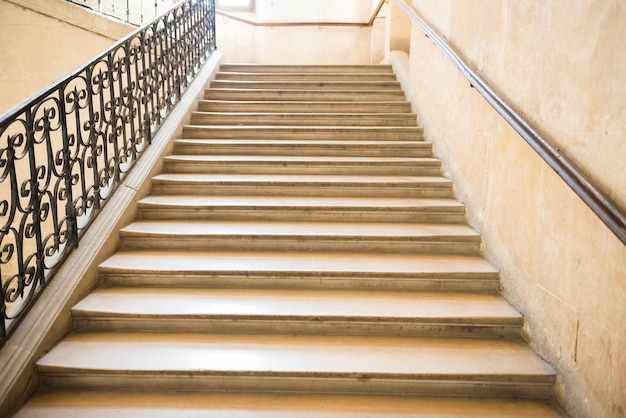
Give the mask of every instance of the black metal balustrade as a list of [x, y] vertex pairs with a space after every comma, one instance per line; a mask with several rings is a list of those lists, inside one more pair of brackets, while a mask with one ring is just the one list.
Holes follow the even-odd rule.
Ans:
[[174, 4], [181, 0], [68, 0], [68, 1], [88, 8], [96, 11], [102, 14], [119, 19], [130, 24], [138, 26], [152, 19], [171, 7]]
[[114, 45], [108, 50], [69, 75], [0, 117], [0, 346], [8, 338], [71, 251], [76, 247], [81, 236], [150, 142], [153, 135], [215, 48], [215, 0], [186, 0]]

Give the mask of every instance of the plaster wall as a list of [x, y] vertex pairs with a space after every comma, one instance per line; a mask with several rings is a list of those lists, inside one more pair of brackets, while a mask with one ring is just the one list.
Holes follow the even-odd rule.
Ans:
[[[556, 397], [571, 417], [626, 417], [626, 248], [585, 205], [483, 99], [425, 35], [414, 26], [410, 42], [409, 93], [427, 135], [455, 183], [457, 197], [468, 206], [470, 224], [482, 233], [486, 257], [502, 271], [502, 294], [525, 315], [527, 335], [533, 348], [557, 369]], [[444, 36], [477, 71], [556, 146], [574, 162], [626, 211], [626, 55], [622, 52], [626, 35], [626, 3], [619, 1], [589, 0], [464, 0], [412, 0], [414, 8]]]
[[[319, 25], [313, 26], [256, 26], [240, 22], [218, 14], [216, 18], [218, 48], [224, 53], [224, 62], [283, 64], [366, 64], [373, 63], [371, 27]], [[350, 0], [335, 1], [331, 0], [321, 0], [313, 2], [308, 0], [256, 0], [256, 10], [252, 12], [231, 13], [258, 24], [269, 23], [299, 23], [304, 22], [341, 23], [367, 23], [373, 10], [372, 1]], [[379, 48], [374, 55], [376, 60], [382, 55]]]
[[389, 59], [389, 53], [392, 51], [399, 51], [410, 54], [411, 20], [407, 14], [394, 2], [390, 2], [389, 7], [388, 18], [386, 19], [387, 31], [388, 35], [386, 39], [387, 54], [386, 59]]
[[7, 0], [0, 0], [0, 69], [0, 114], [4, 113], [25, 99], [76, 68], [131, 31], [132, 27], [102, 18], [80, 7], [61, 0], [48, 0], [41, 2], [30, 0], [11, 1]]

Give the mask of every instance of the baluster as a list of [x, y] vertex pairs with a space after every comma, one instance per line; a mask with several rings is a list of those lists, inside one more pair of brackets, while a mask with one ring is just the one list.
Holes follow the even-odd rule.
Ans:
[[[32, 216], [32, 231], [28, 231], [28, 225], [25, 226], [24, 238], [31, 234], [35, 238], [36, 248], [36, 261], [35, 276], [32, 281], [33, 290], [38, 284], [45, 285], [44, 272], [44, 252], [40, 218], [41, 202], [37, 172], [35, 141], [35, 119], [36, 115], [31, 108], [28, 113], [27, 120], [27, 150], [29, 162], [30, 178], [29, 180], [31, 197], [28, 207]], [[24, 280], [26, 272], [24, 271], [23, 266], [20, 266], [20, 279]], [[24, 216], [29, 216], [27, 212]], [[35, 104], [34, 108], [38, 108]], [[22, 247], [22, 251], [26, 250]]]

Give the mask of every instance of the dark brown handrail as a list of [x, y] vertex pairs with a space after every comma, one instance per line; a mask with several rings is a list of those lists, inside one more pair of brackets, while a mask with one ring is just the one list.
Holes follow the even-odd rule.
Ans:
[[620, 209], [617, 204], [602, 192], [590, 179], [585, 176], [579, 168], [537, 132], [535, 128], [524, 118], [507, 104], [458, 54], [439, 34], [420, 17], [414, 9], [402, 0], [393, 0], [422, 30], [442, 51], [454, 64], [470, 83], [522, 137], [572, 189], [609, 228], [626, 246], [626, 215]]
[[296, 22], [257, 22], [217, 9], [215, 14], [217, 14], [242, 23], [257, 27], [292, 27], [315, 26], [331, 26], [354, 27], [368, 27], [372, 26], [384, 4], [388, 0], [380, 0], [368, 22], [314, 22], [310, 21]]

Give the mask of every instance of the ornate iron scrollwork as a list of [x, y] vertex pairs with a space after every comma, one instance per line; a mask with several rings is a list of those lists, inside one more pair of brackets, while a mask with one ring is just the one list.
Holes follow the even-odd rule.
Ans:
[[72, 249], [76, 247], [83, 233], [151, 141], [154, 134], [215, 48], [215, 13], [214, 0], [187, 0], [114, 45], [107, 51], [0, 118], [0, 345], [10, 335]]

